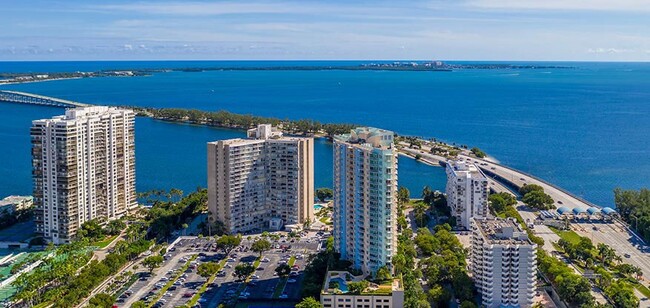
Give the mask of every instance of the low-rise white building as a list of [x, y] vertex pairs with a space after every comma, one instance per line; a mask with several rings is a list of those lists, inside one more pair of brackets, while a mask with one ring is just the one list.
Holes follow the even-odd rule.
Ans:
[[536, 259], [536, 253], [537, 245], [529, 240], [527, 234], [516, 221], [511, 219], [489, 218], [472, 219], [472, 231], [470, 261], [470, 270], [482, 299], [481, 307], [531, 307], [535, 293], [537, 264]]
[[461, 160], [456, 161], [450, 160], [446, 164], [447, 183], [446, 188], [447, 202], [451, 210], [451, 215], [456, 218], [457, 225], [462, 228], [469, 229], [471, 218], [480, 218], [488, 216], [488, 204], [487, 200], [489, 191], [487, 178], [475, 164]]
[[367, 289], [357, 294], [352, 294], [348, 289], [347, 284], [350, 282], [357, 282], [361, 280], [352, 276], [349, 272], [341, 271], [330, 271], [327, 274], [323, 288], [321, 292], [320, 301], [324, 308], [399, 308], [404, 307], [404, 288], [401, 279], [396, 278], [385, 284], [379, 285], [371, 283]]
[[5, 211], [9, 214], [15, 213], [13, 212], [17, 211], [27, 209], [33, 206], [33, 196], [8, 196], [0, 201], [0, 213]]

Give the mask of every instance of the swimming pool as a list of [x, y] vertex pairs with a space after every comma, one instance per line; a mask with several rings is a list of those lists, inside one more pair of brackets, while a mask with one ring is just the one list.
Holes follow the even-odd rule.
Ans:
[[347, 293], [348, 291], [347, 282], [342, 278], [338, 277], [336, 278], [332, 278], [330, 279], [330, 283], [335, 282], [337, 282], [339, 286], [339, 291], [340, 289], [343, 293]]
[[324, 207], [323, 205], [319, 204], [314, 204], [314, 210], [318, 211], [319, 210]]

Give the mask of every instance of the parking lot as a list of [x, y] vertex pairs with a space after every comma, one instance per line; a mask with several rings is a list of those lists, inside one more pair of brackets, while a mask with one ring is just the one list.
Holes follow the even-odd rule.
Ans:
[[[234, 272], [235, 266], [245, 263], [254, 264], [260, 255], [250, 250], [251, 244], [258, 239], [260, 235], [245, 236], [241, 244], [227, 256], [221, 251], [217, 249], [213, 239], [203, 238], [186, 238], [177, 242], [167, 253], [163, 264], [150, 275], [142, 266], [138, 271], [143, 277], [136, 281], [118, 300], [117, 307], [129, 307], [138, 300], [154, 303], [154, 307], [177, 307], [187, 304], [206, 282], [206, 278], [199, 276], [196, 272], [196, 267], [204, 262], [215, 262], [228, 261], [199, 300], [197, 307], [215, 307], [222, 303], [233, 305], [240, 301], [254, 301], [275, 299], [299, 300], [304, 268], [309, 255], [317, 252], [320, 246], [321, 240], [315, 233], [307, 233], [299, 239], [290, 239], [283, 237], [276, 242], [272, 241], [274, 248], [263, 253], [258, 266], [253, 274], [245, 281], [239, 281]], [[291, 276], [284, 280], [277, 276], [275, 269], [282, 263], [288, 263], [294, 261]], [[197, 257], [188, 269], [181, 273], [182, 269], [193, 256]], [[163, 295], [161, 289], [171, 281], [175, 282]]]

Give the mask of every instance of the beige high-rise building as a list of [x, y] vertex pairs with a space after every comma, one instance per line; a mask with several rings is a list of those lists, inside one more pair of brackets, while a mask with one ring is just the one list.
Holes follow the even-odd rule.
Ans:
[[130, 110], [99, 106], [68, 109], [64, 115], [51, 118], [33, 121], [31, 129], [33, 178], [36, 233], [41, 235], [47, 240], [57, 244], [70, 242], [82, 224], [87, 221], [97, 219], [104, 222], [122, 217], [130, 209], [136, 206], [135, 175], [134, 112]]
[[313, 138], [284, 137], [281, 132], [273, 130], [270, 124], [264, 124], [248, 131], [248, 139], [232, 139], [208, 143], [208, 205], [211, 221], [222, 221], [229, 233], [238, 233], [268, 229], [281, 229], [283, 225], [292, 226], [299, 226], [314, 219], [313, 201], [314, 203]]

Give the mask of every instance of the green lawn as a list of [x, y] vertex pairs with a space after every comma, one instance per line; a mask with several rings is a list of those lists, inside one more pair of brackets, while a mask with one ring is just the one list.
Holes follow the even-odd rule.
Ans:
[[575, 232], [571, 230], [560, 230], [551, 226], [548, 227], [561, 238], [571, 243], [576, 244], [580, 242], [580, 236]]
[[91, 246], [96, 246], [100, 248], [98, 249], [103, 249], [109, 245], [116, 237], [117, 239], [117, 235], [113, 236], [110, 236], [105, 239], [104, 240], [92, 243]]

